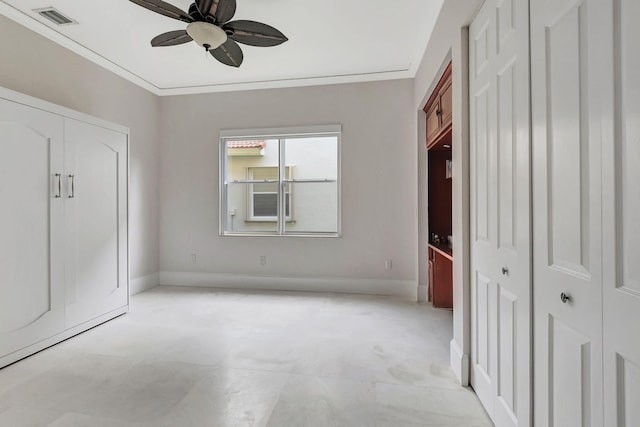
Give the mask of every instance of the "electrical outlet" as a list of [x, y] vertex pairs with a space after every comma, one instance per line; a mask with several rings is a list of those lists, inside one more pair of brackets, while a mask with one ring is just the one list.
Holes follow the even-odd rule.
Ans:
[[194, 264], [198, 263], [197, 262], [197, 255], [194, 253], [192, 253], [190, 259], [191, 257], [191, 262]]
[[387, 270], [391, 270], [392, 268], [392, 261], [391, 259], [387, 259], [385, 262], [385, 269]]
[[261, 266], [265, 266], [267, 263], [267, 257], [263, 255], [261, 256], [260, 257], [260, 264]]

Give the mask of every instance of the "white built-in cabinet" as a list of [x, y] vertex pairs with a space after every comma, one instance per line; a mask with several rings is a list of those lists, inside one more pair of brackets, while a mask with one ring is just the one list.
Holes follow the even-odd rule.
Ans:
[[471, 209], [471, 383], [496, 426], [577, 427], [640, 427], [640, 184], [640, 56], [636, 42], [640, 39], [640, 2], [636, 0], [486, 0], [469, 29]]
[[0, 367], [8, 364], [125, 312], [128, 308], [128, 248], [127, 235], [128, 129], [1, 88], [0, 89], [0, 227]]
[[640, 238], [640, 55], [637, 44], [640, 39], [640, 2], [636, 0], [531, 0], [533, 202], [534, 318], [535, 426], [640, 427]]

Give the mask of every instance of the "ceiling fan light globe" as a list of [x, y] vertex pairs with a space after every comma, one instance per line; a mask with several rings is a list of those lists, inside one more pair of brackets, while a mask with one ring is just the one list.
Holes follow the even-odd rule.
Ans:
[[189, 36], [199, 45], [206, 48], [208, 50], [216, 49], [227, 41], [227, 33], [219, 27], [213, 24], [206, 22], [192, 22], [187, 26], [186, 30]]

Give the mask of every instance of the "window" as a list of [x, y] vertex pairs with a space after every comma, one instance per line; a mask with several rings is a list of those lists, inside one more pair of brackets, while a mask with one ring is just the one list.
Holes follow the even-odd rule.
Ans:
[[220, 233], [224, 235], [265, 235], [338, 236], [340, 232], [340, 189], [339, 182], [340, 160], [340, 126], [324, 126], [311, 128], [254, 130], [250, 131], [222, 131], [220, 141]]
[[[249, 167], [247, 180], [254, 183], [249, 184], [248, 213], [249, 213], [248, 220], [259, 221], [277, 221], [278, 195], [278, 166], [273, 167]], [[287, 221], [291, 221], [291, 193], [290, 188], [288, 185], [285, 197], [285, 213]], [[290, 167], [285, 167], [285, 177], [290, 180]]]

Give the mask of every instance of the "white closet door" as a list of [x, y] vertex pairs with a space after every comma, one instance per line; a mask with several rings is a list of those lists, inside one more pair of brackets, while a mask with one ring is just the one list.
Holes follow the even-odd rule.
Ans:
[[0, 98], [0, 328], [0, 367], [3, 357], [63, 331], [64, 324], [63, 229], [63, 198], [58, 196], [58, 175], [63, 173], [62, 117]]
[[471, 289], [471, 383], [496, 426], [529, 426], [531, 421], [531, 297], [530, 172], [528, 2], [524, 0], [487, 0], [470, 26], [470, 104], [471, 126], [471, 234], [472, 238], [471, 261], [472, 266]]
[[534, 347], [535, 351], [534, 416], [537, 426], [601, 426], [603, 422], [602, 331], [602, 162], [602, 88], [611, 76], [605, 72], [606, 61], [610, 61], [611, 48], [606, 42], [612, 29], [609, 17], [612, 0], [531, 0], [532, 28], [532, 77], [534, 249]]
[[601, 86], [604, 93], [602, 109], [605, 119], [603, 162], [603, 234], [604, 278], [603, 290], [604, 312], [604, 406], [605, 426], [640, 426], [640, 152], [640, 51], [638, 45], [640, 38], [640, 2], [636, 0], [612, 0], [608, 9], [598, 17], [608, 33], [604, 38], [606, 43], [604, 64], [608, 74]]
[[86, 123], [65, 118], [65, 180], [67, 248], [66, 280], [67, 286], [67, 300], [66, 321], [67, 327], [72, 327], [126, 305], [128, 300], [127, 267], [127, 135]]

